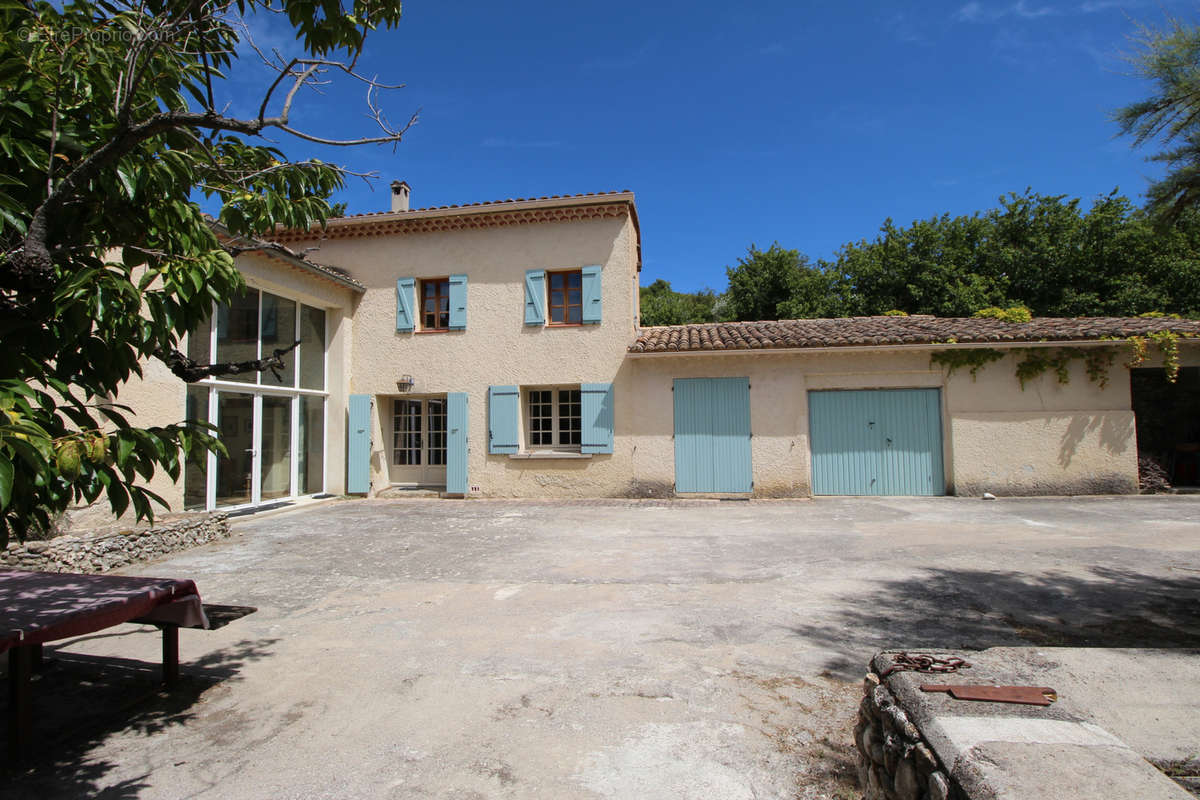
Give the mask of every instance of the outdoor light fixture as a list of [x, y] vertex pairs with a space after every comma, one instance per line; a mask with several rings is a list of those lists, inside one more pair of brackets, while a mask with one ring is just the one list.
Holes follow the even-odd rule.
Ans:
[[412, 389], [414, 382], [413, 377], [408, 374], [404, 374], [396, 383], [397, 389], [401, 392], [407, 392]]

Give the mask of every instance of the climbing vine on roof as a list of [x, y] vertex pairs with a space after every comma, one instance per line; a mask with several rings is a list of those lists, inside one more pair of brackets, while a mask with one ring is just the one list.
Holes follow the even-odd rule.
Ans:
[[936, 351], [931, 356], [931, 365], [936, 364], [946, 368], [948, 376], [961, 368], [969, 369], [973, 381], [983, 367], [1011, 353], [1016, 359], [1014, 371], [1023, 391], [1027, 383], [1052, 370], [1059, 383], [1064, 385], [1069, 383], [1071, 361], [1082, 360], [1089, 380], [1103, 389], [1108, 385], [1110, 369], [1117, 359], [1120, 341], [1129, 347], [1129, 356], [1124, 365], [1131, 369], [1141, 366], [1149, 357], [1151, 342], [1156, 346], [1162, 358], [1165, 375], [1168, 382], [1173, 383], [1177, 381], [1180, 368], [1179, 340], [1190, 335], [1164, 330], [1145, 335], [1109, 340], [1113, 344], [1088, 347], [1025, 347], [1004, 352], [991, 348], [974, 348]]

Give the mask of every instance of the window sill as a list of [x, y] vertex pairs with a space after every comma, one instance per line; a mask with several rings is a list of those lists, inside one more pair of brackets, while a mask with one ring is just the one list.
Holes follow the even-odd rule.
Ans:
[[578, 452], [558, 451], [525, 451], [509, 455], [509, 459], [530, 460], [570, 460], [591, 459], [593, 454], [586, 454]]
[[465, 329], [459, 328], [448, 328], [444, 329], [419, 329], [412, 332], [417, 335], [436, 334], [443, 334], [459, 332]]

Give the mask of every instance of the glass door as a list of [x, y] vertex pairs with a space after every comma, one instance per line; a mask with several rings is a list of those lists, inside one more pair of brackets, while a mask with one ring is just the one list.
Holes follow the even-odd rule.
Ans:
[[291, 412], [293, 401], [291, 397], [263, 395], [261, 399], [259, 463], [259, 473], [260, 497], [256, 502], [287, 497], [292, 494], [292, 452], [291, 441], [292, 437]]
[[217, 393], [217, 422], [221, 440], [227, 451], [226, 455], [216, 457], [216, 505], [223, 506], [248, 504], [254, 501], [255, 426], [254, 421], [255, 395], [222, 391]]

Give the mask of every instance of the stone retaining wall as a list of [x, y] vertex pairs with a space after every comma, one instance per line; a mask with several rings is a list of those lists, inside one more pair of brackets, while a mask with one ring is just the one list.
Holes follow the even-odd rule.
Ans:
[[23, 544], [12, 542], [0, 555], [0, 566], [32, 571], [98, 573], [157, 558], [171, 553], [230, 536], [230, 528], [227, 515], [223, 513], [203, 513], [176, 519], [151, 528], [66, 535], [43, 541], [30, 541]]
[[866, 800], [965, 800], [966, 796], [956, 787], [916, 727], [897, 703], [891, 691], [881, 683], [879, 676], [872, 671], [864, 680], [864, 693], [854, 731], [857, 748], [857, 765], [859, 780]]

